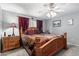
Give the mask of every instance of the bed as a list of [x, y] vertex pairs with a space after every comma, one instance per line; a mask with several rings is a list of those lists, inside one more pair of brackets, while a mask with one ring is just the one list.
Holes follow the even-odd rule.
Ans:
[[[26, 35], [22, 36], [22, 38], [23, 44], [26, 50], [30, 50], [28, 51], [29, 55], [42, 56], [49, 56], [54, 55], [62, 49], [67, 49], [67, 33], [62, 34], [64, 35], [56, 35], [44, 34], [40, 34]], [[30, 45], [30, 49], [29, 47]], [[26, 49], [26, 47], [27, 47], [27, 48]], [[30, 52], [32, 53], [29, 53]]]
[[28, 28], [26, 32], [28, 33], [26, 34], [27, 33], [21, 34], [21, 36], [24, 49], [25, 48], [29, 55], [36, 56], [49, 56], [54, 55], [63, 49], [67, 49], [67, 33], [66, 32], [61, 35], [52, 34], [48, 34], [44, 33], [46, 34], [42, 33], [38, 33], [40, 32], [36, 29], [38, 28], [35, 28], [31, 27], [33, 28]]

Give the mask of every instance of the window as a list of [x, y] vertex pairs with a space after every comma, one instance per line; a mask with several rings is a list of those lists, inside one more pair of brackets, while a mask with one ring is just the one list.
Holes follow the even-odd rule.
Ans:
[[37, 27], [36, 22], [36, 20], [30, 20], [29, 23], [29, 27]]

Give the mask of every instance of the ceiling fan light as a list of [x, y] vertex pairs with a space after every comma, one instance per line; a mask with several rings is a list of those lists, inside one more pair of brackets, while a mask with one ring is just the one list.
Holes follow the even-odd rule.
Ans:
[[48, 14], [45, 16], [50, 17], [51, 16], [50, 13], [46, 13]]
[[54, 12], [49, 12], [51, 13], [47, 13], [47, 17], [51, 18], [49, 17], [55, 17], [57, 14]]
[[51, 12], [51, 16], [54, 17], [57, 15], [55, 12]]

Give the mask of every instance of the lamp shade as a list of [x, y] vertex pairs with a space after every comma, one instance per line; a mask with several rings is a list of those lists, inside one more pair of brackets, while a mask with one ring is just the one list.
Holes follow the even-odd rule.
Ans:
[[16, 27], [16, 24], [15, 23], [11, 23], [11, 27], [14, 28]]

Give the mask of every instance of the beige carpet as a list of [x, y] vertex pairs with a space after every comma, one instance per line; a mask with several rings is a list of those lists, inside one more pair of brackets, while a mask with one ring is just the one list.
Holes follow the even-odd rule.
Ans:
[[79, 46], [72, 45], [68, 45], [68, 49], [66, 50], [64, 50], [64, 49], [60, 51], [60, 52], [55, 55], [58, 56], [79, 56]]
[[1, 56], [29, 56], [25, 49], [23, 48], [17, 48], [19, 49], [15, 49], [1, 54]]
[[[69, 45], [68, 44], [68, 48], [69, 49], [65, 50], [64, 49], [57, 53], [55, 56], [79, 56], [79, 46]], [[17, 48], [19, 49], [15, 49], [1, 54], [0, 52], [0, 55], [5, 56], [29, 56], [25, 49], [23, 48]]]
[[1, 52], [0, 55], [1, 57]]

